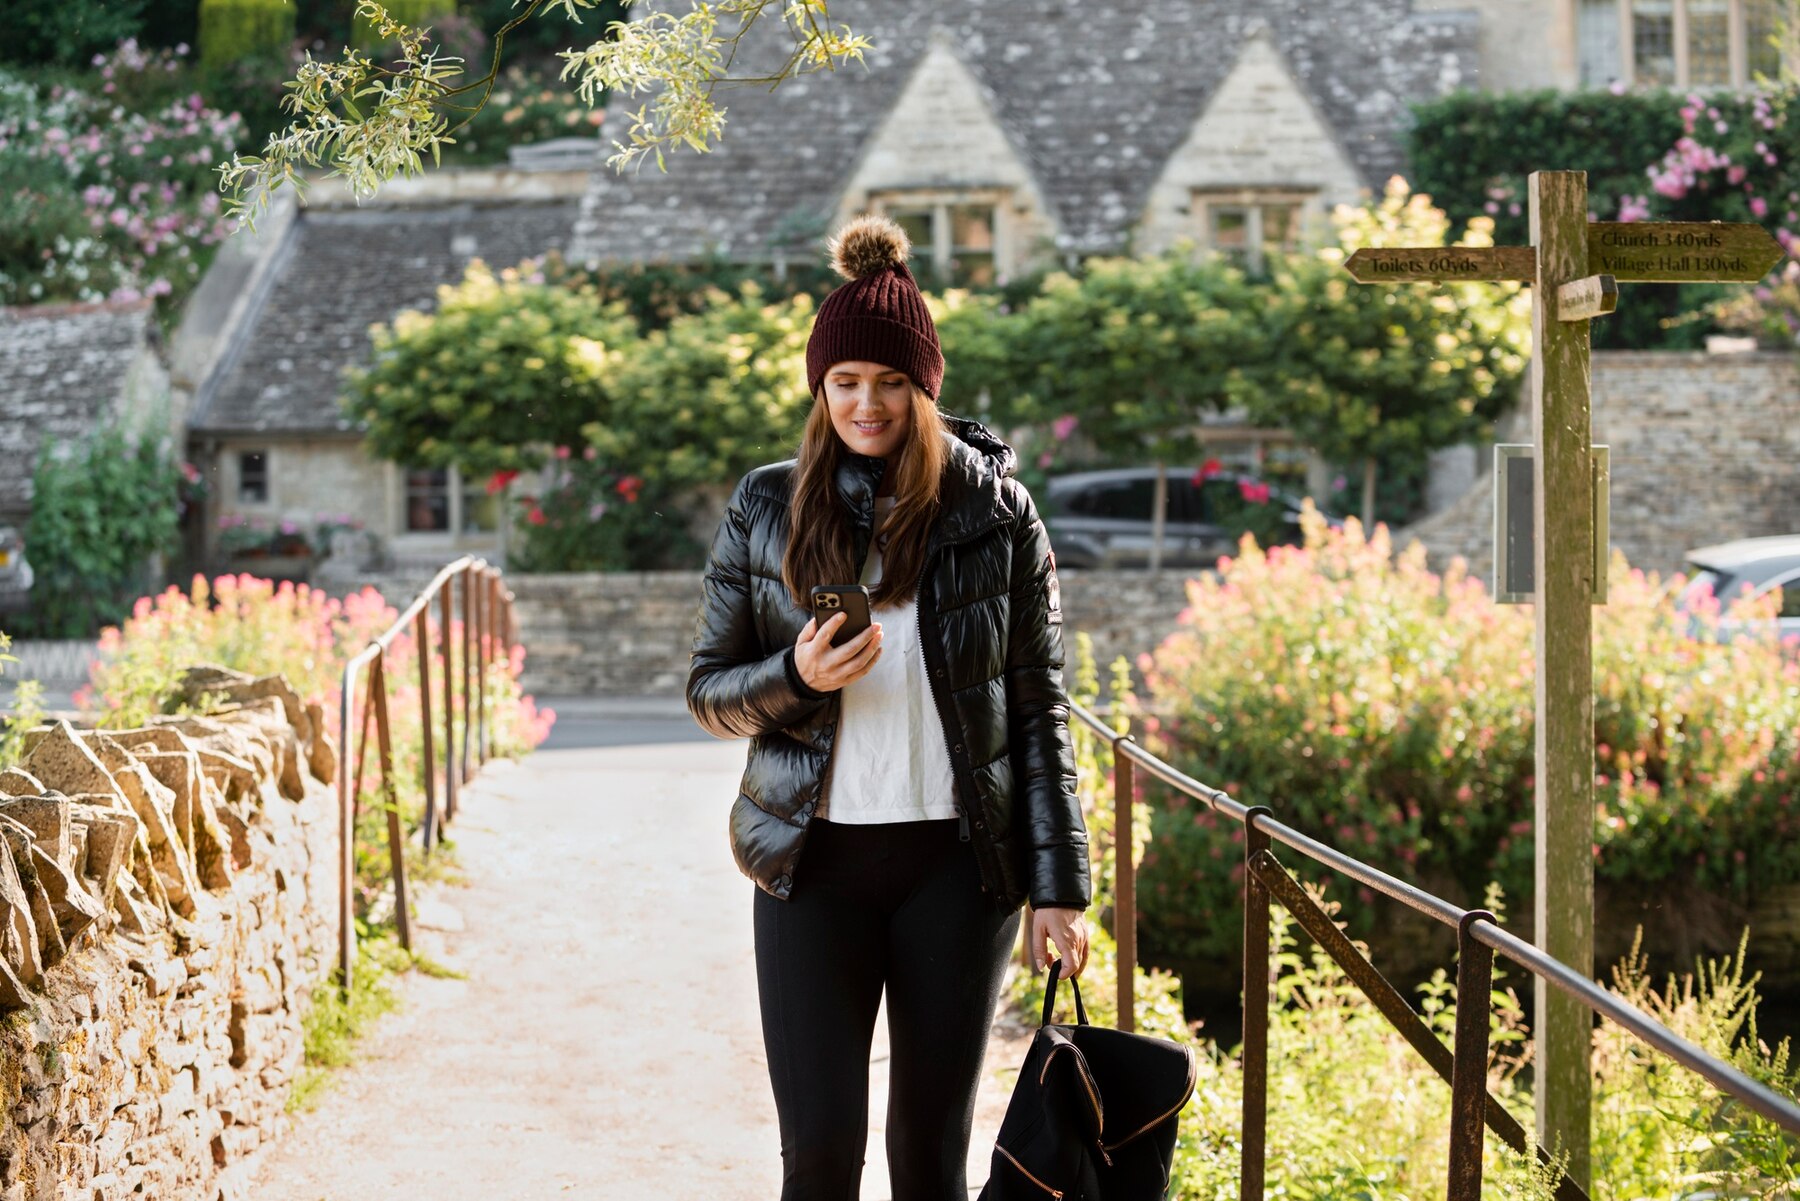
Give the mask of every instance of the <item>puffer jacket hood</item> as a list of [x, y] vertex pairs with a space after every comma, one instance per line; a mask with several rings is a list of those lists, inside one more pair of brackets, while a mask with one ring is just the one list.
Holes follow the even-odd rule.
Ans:
[[[944, 413], [949, 457], [917, 591], [920, 644], [952, 761], [957, 806], [980, 863], [983, 886], [997, 905], [1086, 908], [1090, 898], [1086, 832], [1078, 803], [1063, 681], [1062, 614], [1049, 539], [1029, 493], [1016, 477], [1017, 452], [977, 420]], [[798, 676], [793, 646], [811, 614], [793, 602], [780, 575], [788, 538], [793, 458], [748, 471], [733, 491], [709, 554], [695, 626], [686, 694], [689, 709], [701, 727], [719, 737], [749, 737], [751, 747], [729, 821], [732, 851], [740, 869], [765, 891], [785, 900], [790, 894], [808, 823], [823, 796], [840, 713], [839, 693], [814, 691]], [[867, 555], [883, 459], [846, 450], [833, 479], [851, 517], [856, 562]]]

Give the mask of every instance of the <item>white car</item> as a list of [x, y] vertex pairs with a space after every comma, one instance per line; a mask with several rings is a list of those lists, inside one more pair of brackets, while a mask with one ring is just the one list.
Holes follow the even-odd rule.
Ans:
[[1800, 534], [1743, 539], [1692, 550], [1686, 555], [1689, 581], [1678, 602], [1685, 609], [1699, 596], [1711, 594], [1725, 606], [1738, 599], [1747, 588], [1755, 598], [1779, 590], [1780, 600], [1777, 624], [1781, 637], [1800, 637]]

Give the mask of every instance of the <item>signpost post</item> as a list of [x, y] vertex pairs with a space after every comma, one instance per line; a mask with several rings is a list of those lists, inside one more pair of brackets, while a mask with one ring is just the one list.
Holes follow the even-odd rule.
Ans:
[[[1529, 176], [1530, 246], [1358, 249], [1345, 264], [1358, 282], [1524, 281], [1533, 285], [1533, 354], [1530, 381], [1533, 439], [1535, 719], [1535, 940], [1540, 949], [1591, 977], [1593, 968], [1594, 745], [1592, 667], [1592, 606], [1596, 585], [1596, 475], [1590, 442], [1590, 320], [1615, 310], [1619, 282], [1756, 281], [1781, 261], [1782, 246], [1759, 224], [1706, 222], [1630, 223], [1588, 221], [1585, 171], [1540, 171]], [[1589, 1135], [1591, 1106], [1590, 1013], [1537, 976], [1534, 980], [1536, 1055], [1536, 1131], [1540, 1146], [1568, 1151], [1570, 1176], [1586, 1190], [1591, 1184]]]

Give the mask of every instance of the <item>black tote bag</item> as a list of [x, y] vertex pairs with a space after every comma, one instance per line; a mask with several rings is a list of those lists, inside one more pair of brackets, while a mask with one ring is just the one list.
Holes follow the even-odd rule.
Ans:
[[1167, 1195], [1178, 1113], [1195, 1088], [1197, 1063], [1193, 1049], [1185, 1044], [1088, 1024], [1077, 981], [1071, 978], [1077, 1017], [1075, 1025], [1051, 1023], [1061, 964], [1049, 965], [1042, 1021], [1025, 1058], [997, 1138], [989, 1177], [978, 1201], [1042, 1201], [1050, 1197], [1073, 1201], [1161, 1201]]

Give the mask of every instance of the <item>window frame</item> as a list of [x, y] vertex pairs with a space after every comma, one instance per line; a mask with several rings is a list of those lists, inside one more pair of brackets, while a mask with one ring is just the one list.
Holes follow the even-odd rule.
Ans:
[[[870, 191], [866, 202], [869, 213], [889, 216], [898, 211], [930, 210], [932, 219], [932, 244], [928, 258], [931, 272], [948, 286], [970, 286], [952, 283], [950, 261], [955, 255], [951, 209], [975, 206], [990, 208], [993, 214], [993, 259], [996, 278], [1006, 277], [1014, 271], [1014, 260], [1010, 210], [1014, 202], [1014, 189], [1007, 187], [920, 187], [916, 188], [883, 188]], [[929, 287], [931, 280], [921, 280]]]
[[1197, 185], [1190, 188], [1189, 210], [1196, 229], [1195, 242], [1209, 252], [1217, 254], [1229, 253], [1214, 242], [1214, 215], [1216, 210], [1243, 209], [1247, 213], [1244, 267], [1253, 272], [1260, 272], [1264, 265], [1265, 240], [1263, 236], [1264, 209], [1276, 205], [1291, 205], [1295, 209], [1293, 236], [1286, 250], [1304, 247], [1306, 223], [1316, 210], [1321, 193], [1318, 189], [1299, 185], [1226, 187]]
[[[1689, 0], [1672, 0], [1673, 79], [1666, 85], [1646, 83], [1639, 79], [1636, 61], [1634, 0], [1616, 0], [1619, 56], [1617, 79], [1629, 87], [1664, 86], [1681, 91], [1698, 87], [1743, 90], [1757, 86], [1750, 76], [1750, 51], [1747, 0], [1726, 0], [1727, 60], [1727, 81], [1720, 83], [1692, 83], [1692, 30], [1689, 15]], [[1575, 5], [1574, 12], [1576, 45], [1580, 42], [1579, 24], [1583, 6]], [[1578, 86], [1586, 88], [1605, 87], [1604, 83], [1577, 79]], [[1577, 56], [1577, 71], [1581, 67]]]
[[[454, 543], [466, 539], [500, 538], [502, 530], [467, 530], [463, 528], [465, 519], [464, 492], [481, 484], [465, 480], [459, 468], [450, 466], [438, 469], [406, 467], [390, 462], [390, 494], [393, 498], [393, 523], [394, 537], [410, 544]], [[413, 529], [408, 526], [408, 496], [407, 473], [414, 470], [440, 470], [444, 472], [447, 497], [447, 529]], [[505, 507], [503, 498], [499, 521], [505, 521]]]
[[[260, 448], [236, 448], [234, 465], [236, 506], [243, 507], [269, 508], [274, 504], [271, 452], [266, 445]], [[245, 459], [252, 454], [261, 458], [261, 482], [262, 496], [254, 499], [245, 497]]]

